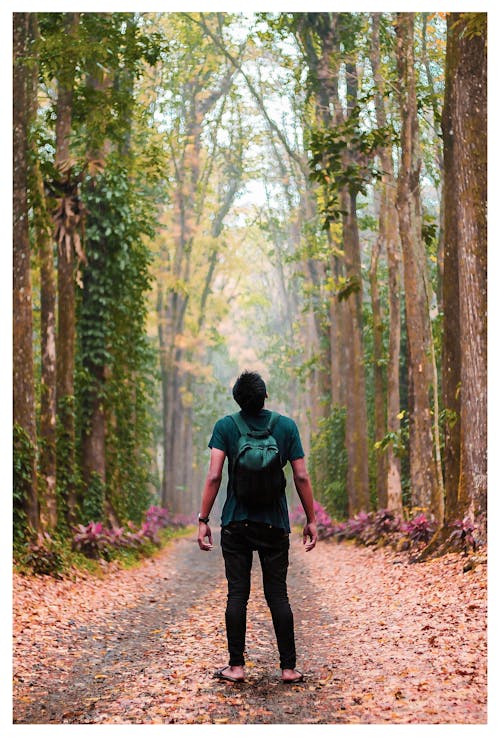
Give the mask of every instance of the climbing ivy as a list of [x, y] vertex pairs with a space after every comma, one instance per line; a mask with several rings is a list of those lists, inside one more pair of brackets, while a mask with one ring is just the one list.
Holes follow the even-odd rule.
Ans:
[[[348, 511], [347, 480], [347, 452], [345, 446], [345, 421], [346, 411], [344, 407], [334, 406], [328, 416], [320, 420], [318, 431], [313, 435], [311, 447], [311, 457], [310, 468], [312, 484], [316, 495], [334, 519], [346, 519]], [[317, 469], [321, 469], [321, 484], [317, 482], [316, 475]]]
[[[124, 163], [117, 158], [111, 158], [105, 170], [96, 177], [85, 181], [83, 196], [88, 215], [86, 226], [86, 263], [82, 275], [82, 289], [78, 312], [79, 379], [78, 383], [80, 436], [88, 430], [90, 395], [96, 390], [104, 403], [106, 420], [106, 486], [104, 490], [93, 482], [85, 491], [81, 504], [83, 520], [103, 518], [105, 497], [121, 518], [138, 522], [151, 501], [148, 485], [151, 464], [150, 451], [151, 428], [148, 419], [154, 373], [154, 354], [146, 336], [147, 297], [150, 287], [150, 254], [144, 239], [153, 234], [149, 203], [138, 191], [137, 184], [127, 172]], [[96, 375], [102, 376], [102, 381], [96, 383]]]
[[16, 424], [13, 428], [13, 539], [15, 544], [24, 540], [27, 533], [27, 517], [25, 509], [25, 504], [29, 488], [32, 482], [33, 466], [35, 459], [35, 450], [32, 443], [25, 430], [20, 426]]

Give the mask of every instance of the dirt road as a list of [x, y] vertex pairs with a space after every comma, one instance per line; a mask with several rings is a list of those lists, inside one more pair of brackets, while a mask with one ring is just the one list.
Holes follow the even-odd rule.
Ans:
[[14, 723], [88, 724], [147, 723], [197, 724], [486, 723], [486, 566], [463, 573], [463, 561], [457, 554], [424, 564], [410, 565], [405, 555], [322, 541], [312, 553], [304, 554], [298, 534], [292, 540], [289, 592], [295, 619], [299, 668], [306, 673], [306, 682], [292, 686], [282, 685], [270, 615], [263, 597], [258, 559], [255, 555], [247, 635], [247, 682], [235, 685], [212, 679], [214, 669], [227, 663], [224, 616], [226, 590], [219, 544], [209, 553], [200, 552], [192, 532], [135, 569], [114, 571], [99, 579], [83, 577], [77, 581], [14, 577]]

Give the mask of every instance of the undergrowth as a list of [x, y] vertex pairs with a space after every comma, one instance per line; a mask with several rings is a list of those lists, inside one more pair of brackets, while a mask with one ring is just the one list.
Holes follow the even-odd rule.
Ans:
[[127, 570], [138, 565], [145, 559], [157, 555], [173, 538], [184, 536], [190, 527], [177, 525], [175, 526], [165, 526], [155, 532], [154, 538], [145, 535], [132, 546], [109, 545], [98, 555], [87, 555], [75, 546], [74, 538], [69, 538], [58, 532], [52, 534], [44, 533], [32, 534], [27, 543], [16, 543], [13, 552], [13, 563], [14, 571], [22, 575], [46, 575], [59, 579], [71, 576], [79, 572], [102, 577], [110, 565]]

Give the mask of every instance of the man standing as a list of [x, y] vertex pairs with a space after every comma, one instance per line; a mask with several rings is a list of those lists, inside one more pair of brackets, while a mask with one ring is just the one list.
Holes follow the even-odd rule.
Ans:
[[293, 616], [287, 593], [287, 576], [290, 527], [286, 497], [283, 489], [276, 498], [253, 504], [240, 498], [235, 492], [235, 475], [233, 466], [243, 428], [258, 432], [270, 427], [278, 448], [282, 468], [289, 460], [293, 470], [293, 479], [304, 509], [307, 521], [303, 530], [303, 541], [307, 552], [315, 547], [317, 540], [313, 495], [298, 429], [293, 419], [263, 409], [267, 395], [265, 382], [258, 373], [245, 371], [238, 378], [233, 388], [233, 397], [242, 410], [234, 417], [229, 415], [216, 422], [209, 444], [211, 450], [210, 463], [203, 491], [199, 519], [198, 543], [201, 550], [208, 551], [212, 549], [212, 535], [208, 522], [211, 509], [220, 487], [224, 462], [228, 456], [228, 476], [227, 497], [222, 511], [221, 530], [221, 543], [228, 586], [227, 606], [225, 616], [229, 655], [229, 665], [216, 671], [215, 677], [236, 682], [245, 680], [244, 659], [247, 603], [249, 597], [253, 550], [257, 550], [261, 563], [265, 598], [270, 609], [278, 646], [283, 683], [296, 683], [304, 679], [302, 673], [296, 669], [296, 657]]

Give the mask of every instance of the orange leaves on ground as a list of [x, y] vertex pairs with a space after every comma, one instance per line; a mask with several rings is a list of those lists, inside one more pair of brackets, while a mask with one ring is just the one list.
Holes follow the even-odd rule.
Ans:
[[270, 615], [263, 594], [258, 563], [254, 572], [248, 612], [247, 681], [237, 685], [212, 679], [213, 671], [227, 662], [224, 616], [226, 587], [220, 551], [202, 554], [192, 538], [178, 541], [156, 558], [126, 572], [110, 567], [101, 580], [80, 575], [71, 580], [14, 577], [14, 676], [15, 722], [22, 723], [141, 724], [273, 724], [486, 723], [486, 565], [464, 573], [462, 556], [452, 554], [423, 565], [410, 565], [403, 555], [345, 544], [322, 543], [306, 557], [299, 538], [292, 540], [289, 594], [295, 615], [298, 667], [306, 673], [306, 681], [289, 687], [281, 684], [278, 657]]

